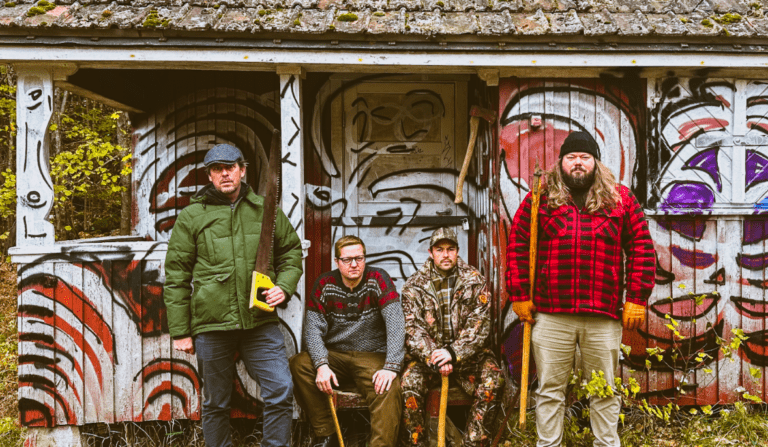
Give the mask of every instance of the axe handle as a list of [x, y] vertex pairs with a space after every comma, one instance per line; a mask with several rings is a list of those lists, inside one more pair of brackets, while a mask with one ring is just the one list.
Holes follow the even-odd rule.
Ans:
[[332, 415], [340, 447], [344, 447], [344, 444], [341, 429], [339, 424], [335, 407], [333, 395], [328, 395], [328, 400]]
[[[537, 171], [534, 180], [532, 196], [529, 256], [529, 296], [532, 301], [535, 282], [535, 274], [537, 258], [538, 222], [538, 212], [540, 204], [541, 186], [541, 178]], [[528, 388], [530, 357], [531, 331], [531, 324], [526, 322], [524, 325], [523, 352], [521, 378], [520, 403], [520, 426], [521, 430], [525, 427], [528, 393]]]
[[531, 324], [526, 322], [524, 325], [523, 350], [520, 395], [520, 412], [519, 421], [520, 429], [523, 430], [525, 426], [528, 395], [528, 389], [530, 354]]
[[463, 201], [463, 186], [470, 164], [476, 142], [479, 123], [479, 117], [472, 116], [470, 120], [470, 139], [465, 157], [458, 180], [456, 188], [455, 201], [457, 205]]
[[438, 428], [438, 440], [437, 447], [445, 447], [445, 438], [446, 418], [447, 406], [449, 383], [449, 376], [442, 375], [439, 413]]

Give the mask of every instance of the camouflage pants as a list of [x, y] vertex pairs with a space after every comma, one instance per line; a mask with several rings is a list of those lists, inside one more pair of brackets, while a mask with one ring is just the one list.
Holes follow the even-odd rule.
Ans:
[[[452, 382], [456, 383], [468, 394], [475, 397], [469, 416], [463, 439], [463, 447], [477, 447], [488, 445], [495, 435], [493, 431], [494, 423], [500, 404], [504, 379], [498, 363], [490, 353], [482, 353], [479, 357], [458, 365], [450, 376]], [[402, 395], [405, 401], [400, 433], [400, 445], [404, 447], [409, 446], [426, 447], [428, 428], [425, 422], [425, 399], [429, 389], [441, 386], [441, 376], [423, 362], [411, 361], [407, 366], [401, 378]]]

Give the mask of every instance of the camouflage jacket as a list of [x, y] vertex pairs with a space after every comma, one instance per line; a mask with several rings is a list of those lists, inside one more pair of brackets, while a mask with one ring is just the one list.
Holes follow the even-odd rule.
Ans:
[[403, 287], [401, 297], [405, 317], [406, 333], [406, 349], [409, 359], [417, 359], [427, 363], [434, 350], [443, 348], [453, 351], [456, 363], [467, 361], [483, 351], [487, 347], [491, 325], [491, 304], [485, 279], [478, 270], [458, 258], [458, 275], [451, 302], [451, 320], [456, 339], [448, 347], [443, 340], [442, 326], [440, 306], [430, 276], [432, 260], [428, 259], [421, 269], [411, 276]]

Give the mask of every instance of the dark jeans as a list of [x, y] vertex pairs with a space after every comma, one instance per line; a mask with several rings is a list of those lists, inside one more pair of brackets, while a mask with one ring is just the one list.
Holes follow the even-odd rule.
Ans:
[[290, 445], [292, 412], [293, 388], [282, 334], [277, 323], [268, 323], [253, 329], [247, 330], [205, 332], [194, 337], [199, 372], [203, 380], [203, 396], [202, 421], [204, 438], [208, 447], [231, 447], [230, 404], [235, 373], [234, 353], [238, 351], [250, 375], [258, 380], [261, 390], [261, 396], [265, 404], [263, 419], [263, 436], [261, 447], [286, 447]]

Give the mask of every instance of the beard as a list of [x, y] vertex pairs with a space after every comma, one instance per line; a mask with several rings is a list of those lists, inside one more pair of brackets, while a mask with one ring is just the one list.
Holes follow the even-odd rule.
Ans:
[[564, 171], [561, 165], [561, 170], [563, 181], [570, 190], [580, 190], [589, 189], [594, 182], [595, 176], [595, 168], [588, 172], [584, 170], [577, 170], [570, 173]]

